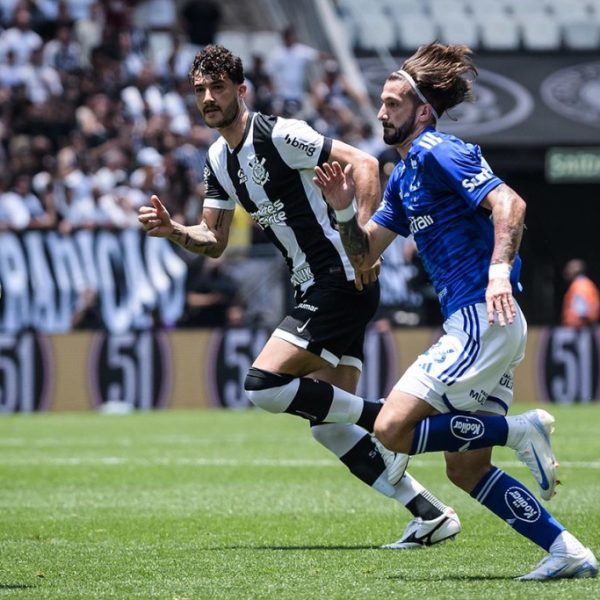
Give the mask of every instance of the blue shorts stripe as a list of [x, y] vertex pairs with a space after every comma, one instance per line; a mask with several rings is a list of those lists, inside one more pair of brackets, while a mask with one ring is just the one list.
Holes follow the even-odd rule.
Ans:
[[480, 338], [480, 326], [478, 317], [476, 312], [475, 307], [470, 307], [475, 313], [475, 327], [474, 348], [472, 353], [469, 359], [464, 366], [455, 376], [454, 381], [448, 383], [449, 386], [459, 378], [470, 368], [477, 358], [481, 347]]

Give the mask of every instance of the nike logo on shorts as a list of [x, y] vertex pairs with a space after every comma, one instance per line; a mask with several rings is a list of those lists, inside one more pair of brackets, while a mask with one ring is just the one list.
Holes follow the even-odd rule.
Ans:
[[310, 317], [302, 326], [296, 327], [297, 332], [302, 334], [311, 320], [312, 317]]

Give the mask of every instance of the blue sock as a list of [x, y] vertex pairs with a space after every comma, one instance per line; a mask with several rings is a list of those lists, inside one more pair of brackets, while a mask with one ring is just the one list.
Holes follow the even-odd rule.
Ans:
[[548, 551], [551, 545], [557, 537], [565, 528], [546, 511], [532, 494], [520, 483], [496, 467], [495, 466], [480, 480], [471, 493], [471, 496], [507, 523], [519, 533]]
[[508, 427], [505, 417], [499, 416], [487, 416], [458, 413], [444, 414], [426, 418], [416, 426], [409, 455], [438, 451], [462, 451], [497, 446], [505, 446], [507, 438]]

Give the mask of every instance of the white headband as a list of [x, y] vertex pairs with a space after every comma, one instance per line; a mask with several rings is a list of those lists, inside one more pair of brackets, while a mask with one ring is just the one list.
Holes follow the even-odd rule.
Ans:
[[416, 83], [409, 73], [401, 69], [394, 73], [401, 75], [409, 84], [419, 99], [423, 104], [427, 104], [431, 106], [432, 113], [437, 120], [439, 120], [439, 116], [437, 112], [418, 87]]

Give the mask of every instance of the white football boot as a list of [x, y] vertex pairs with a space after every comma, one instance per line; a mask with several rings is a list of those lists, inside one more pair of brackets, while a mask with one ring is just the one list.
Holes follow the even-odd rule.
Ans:
[[558, 465], [550, 443], [550, 435], [554, 430], [553, 424], [556, 419], [546, 411], [541, 409], [534, 409], [517, 416], [526, 422], [527, 427], [520, 441], [514, 446], [517, 456], [529, 469], [538, 484], [540, 496], [545, 500], [549, 500], [553, 497], [557, 483], [556, 472]]
[[544, 558], [533, 571], [516, 579], [523, 581], [542, 581], [563, 578], [594, 578], [598, 573], [598, 562], [591, 550], [588, 548], [583, 548], [582, 552], [573, 555], [563, 554], [549, 555]]
[[437, 544], [449, 539], [453, 539], [461, 530], [461, 526], [460, 521], [455, 511], [451, 508], [447, 507], [439, 517], [429, 520], [424, 520], [420, 517], [413, 519], [407, 526], [401, 538], [397, 542], [382, 546], [382, 548], [391, 549], [417, 549]]

